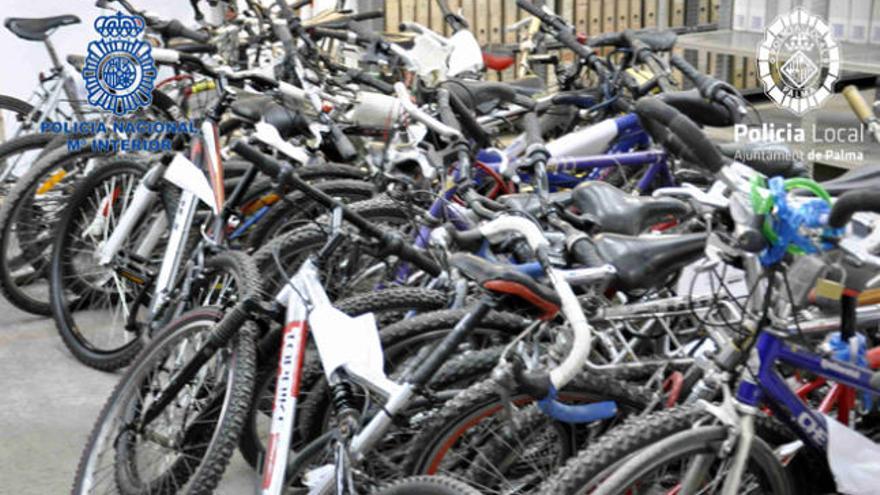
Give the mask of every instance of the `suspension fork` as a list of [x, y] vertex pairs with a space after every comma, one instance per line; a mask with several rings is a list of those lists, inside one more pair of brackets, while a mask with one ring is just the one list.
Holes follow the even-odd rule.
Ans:
[[204, 365], [222, 348], [234, 337], [248, 319], [251, 314], [263, 311], [258, 302], [252, 298], [247, 298], [233, 306], [220, 322], [212, 330], [205, 343], [170, 381], [157, 398], [144, 413], [143, 418], [139, 427], [142, 432], [154, 420], [159, 417], [167, 406], [172, 403], [178, 392], [183, 389], [192, 378], [196, 376]]
[[150, 305], [150, 316], [155, 319], [159, 311], [171, 298], [173, 287], [173, 282], [176, 278], [180, 268], [181, 262], [185, 254], [188, 237], [199, 200], [195, 194], [187, 190], [183, 190], [181, 194], [171, 231], [155, 286], [155, 295]]
[[160, 163], [150, 169], [138, 184], [129, 207], [122, 213], [119, 222], [109, 238], [99, 249], [99, 265], [106, 265], [110, 263], [122, 247], [124, 242], [141, 219], [144, 213], [148, 211], [158, 196], [158, 185], [164, 174], [166, 166]]

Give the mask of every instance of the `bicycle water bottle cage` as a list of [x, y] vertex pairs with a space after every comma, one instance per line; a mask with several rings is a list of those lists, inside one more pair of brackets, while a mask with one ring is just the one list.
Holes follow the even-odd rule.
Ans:
[[[763, 266], [771, 266], [781, 261], [786, 253], [796, 255], [830, 249], [830, 245], [824, 242], [818, 246], [803, 230], [807, 229], [822, 229], [822, 238], [831, 239], [840, 237], [840, 229], [833, 229], [826, 226], [827, 217], [830, 210], [830, 195], [817, 183], [809, 179], [801, 178], [784, 179], [780, 177], [771, 178], [765, 186], [763, 178], [755, 177], [751, 183], [751, 198], [752, 206], [756, 214], [766, 216], [762, 230], [770, 245], [759, 255]], [[804, 189], [813, 193], [819, 198], [802, 203], [799, 207], [788, 203], [788, 193], [796, 189]]]
[[491, 292], [514, 296], [532, 306], [539, 311], [539, 318], [546, 320], [552, 319], [558, 312], [562, 303], [556, 291], [540, 283], [536, 280], [512, 267], [491, 262], [469, 253], [455, 253], [450, 258], [450, 265], [460, 271], [462, 275], [469, 279], [476, 281], [481, 287]]

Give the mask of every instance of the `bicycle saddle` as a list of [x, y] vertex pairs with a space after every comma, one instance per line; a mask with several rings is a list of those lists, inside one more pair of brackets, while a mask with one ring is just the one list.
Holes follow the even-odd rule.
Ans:
[[545, 91], [544, 81], [540, 78], [536, 76], [531, 76], [515, 79], [505, 83], [519, 93], [528, 96], [532, 96]]
[[478, 114], [487, 114], [502, 104], [512, 102], [522, 97], [511, 85], [497, 82], [468, 80], [464, 79], [450, 79], [444, 83], [444, 87], [454, 94], [469, 108], [473, 109]]
[[[513, 193], [497, 197], [497, 201], [511, 209], [524, 212], [534, 216], [540, 214], [541, 202], [535, 193]], [[572, 199], [572, 194], [571, 190], [554, 192], [549, 195], [549, 202], [567, 206], [571, 204]]]
[[288, 138], [308, 131], [308, 119], [304, 118], [299, 112], [289, 109], [274, 101], [271, 97], [254, 94], [246, 94], [237, 99], [230, 107], [231, 112], [237, 116], [252, 123], [264, 120], [277, 128], [282, 137]]
[[505, 49], [496, 45], [489, 45], [484, 50], [482, 54], [483, 61], [486, 68], [496, 71], [503, 71], [515, 64], [516, 60], [512, 50]]
[[511, 295], [527, 302], [540, 310], [542, 319], [552, 319], [560, 309], [561, 301], [555, 290], [540, 283], [533, 278], [518, 271], [508, 265], [491, 262], [469, 253], [455, 253], [449, 257], [450, 265], [460, 271], [462, 275], [469, 279], [476, 281], [481, 287], [492, 292]]
[[694, 234], [653, 236], [629, 236], [614, 234], [600, 234], [593, 241], [597, 252], [602, 259], [616, 268], [617, 287], [624, 290], [650, 289], [665, 283], [669, 276], [693, 262], [703, 254], [708, 234], [702, 232]]
[[808, 175], [807, 171], [793, 153], [790, 147], [783, 143], [724, 143], [717, 146], [722, 154], [732, 159], [736, 159], [768, 177], [781, 176], [788, 178], [793, 177], [804, 177]]
[[673, 198], [656, 198], [630, 195], [608, 183], [600, 181], [586, 181], [578, 185], [571, 193], [574, 205], [586, 219], [595, 224], [603, 231], [629, 235], [637, 235], [643, 232], [649, 227], [672, 216], [682, 216], [689, 212], [688, 204]]
[[[867, 188], [872, 188], [876, 190], [880, 190], [880, 164], [871, 164], [852, 169], [837, 178], [827, 181], [821, 183], [828, 193], [834, 196], [838, 196], [848, 191], [853, 190]], [[796, 194], [804, 194], [804, 192], [796, 191]]]
[[38, 18], [5, 18], [4, 25], [19, 38], [32, 41], [44, 41], [48, 36], [49, 31], [61, 26], [77, 24], [81, 22], [77, 16], [71, 15], [63, 15], [54, 17]]

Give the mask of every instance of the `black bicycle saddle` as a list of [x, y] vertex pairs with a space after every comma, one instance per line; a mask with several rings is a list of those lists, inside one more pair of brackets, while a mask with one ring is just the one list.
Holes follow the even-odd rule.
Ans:
[[600, 181], [585, 181], [574, 189], [572, 195], [574, 205], [586, 219], [595, 224], [603, 231], [629, 235], [637, 235], [645, 231], [648, 227], [664, 220], [671, 216], [676, 217], [687, 214], [689, 209], [686, 203], [673, 198], [656, 198], [630, 195], [608, 183]]
[[63, 15], [59, 16], [40, 18], [5, 18], [4, 25], [19, 38], [32, 41], [43, 41], [48, 37], [48, 32], [58, 27], [63, 26], [77, 24], [81, 22], [77, 16], [71, 15]]

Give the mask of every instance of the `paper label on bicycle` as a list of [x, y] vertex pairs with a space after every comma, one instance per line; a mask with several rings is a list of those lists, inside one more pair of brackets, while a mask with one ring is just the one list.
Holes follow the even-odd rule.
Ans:
[[370, 313], [353, 318], [343, 313], [331, 305], [320, 305], [309, 314], [309, 324], [318, 348], [324, 371], [328, 378], [338, 369], [343, 368], [350, 374], [387, 389], [396, 387], [384, 373], [384, 358], [374, 314]]
[[120, 12], [113, 16], [102, 16], [95, 20], [94, 27], [103, 38], [88, 44], [88, 52], [82, 72], [88, 93], [89, 103], [118, 115], [123, 115], [150, 105], [152, 101], [152, 93], [157, 72], [151, 53], [150, 45], [139, 38], [146, 24], [141, 16], [127, 16]]
[[203, 171], [191, 161], [179, 152], [170, 163], [163, 177], [165, 179], [183, 190], [188, 191], [196, 195], [199, 199], [212, 208], [217, 215], [218, 211], [218, 207], [216, 203], [213, 190]]
[[828, 430], [828, 443], [827, 454], [830, 467], [835, 479], [838, 492], [849, 495], [872, 495], [878, 493], [878, 480], [880, 480], [880, 447], [869, 439], [826, 415], [825, 419]]

